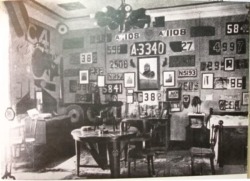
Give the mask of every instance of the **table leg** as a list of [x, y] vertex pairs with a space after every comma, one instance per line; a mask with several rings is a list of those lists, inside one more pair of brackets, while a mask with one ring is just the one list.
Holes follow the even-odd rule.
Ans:
[[79, 172], [80, 162], [80, 142], [79, 141], [75, 141], [75, 145], [76, 157], [76, 170], [77, 176], [79, 176]]
[[114, 178], [119, 178], [120, 176], [120, 142], [116, 140], [113, 140], [113, 141], [109, 143], [109, 148], [108, 146], [109, 151], [110, 163], [111, 177]]

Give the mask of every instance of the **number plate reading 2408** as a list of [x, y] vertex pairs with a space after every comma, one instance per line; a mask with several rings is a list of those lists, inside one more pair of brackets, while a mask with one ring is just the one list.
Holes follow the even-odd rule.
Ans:
[[115, 93], [118, 94], [122, 94], [122, 84], [120, 83], [116, 83], [118, 84], [106, 84], [104, 88], [102, 90], [103, 94], [111, 94]]
[[132, 45], [130, 49], [130, 55], [133, 56], [151, 55], [162, 55], [166, 53], [166, 44], [160, 41], [150, 41], [148, 42], [137, 42]]

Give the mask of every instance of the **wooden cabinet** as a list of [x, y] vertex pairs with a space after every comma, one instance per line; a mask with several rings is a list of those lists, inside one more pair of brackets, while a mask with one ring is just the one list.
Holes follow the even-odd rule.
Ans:
[[73, 139], [71, 135], [71, 131], [75, 128], [72, 124], [69, 117], [67, 116], [59, 116], [55, 117], [46, 119], [41, 119], [37, 120], [36, 139], [36, 145], [38, 146], [42, 146], [38, 148], [43, 149], [43, 150], [45, 154], [63, 154], [63, 152], [74, 152], [74, 143]]

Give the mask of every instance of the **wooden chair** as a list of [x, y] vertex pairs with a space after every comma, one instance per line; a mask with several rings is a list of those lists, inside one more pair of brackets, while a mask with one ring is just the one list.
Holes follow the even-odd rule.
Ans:
[[[191, 147], [190, 149], [191, 161], [191, 171], [193, 176], [194, 174], [194, 159], [197, 158], [195, 157], [206, 158], [210, 159], [211, 170], [213, 175], [215, 174], [214, 162], [215, 154], [214, 148], [217, 142], [217, 140], [218, 138], [220, 142], [220, 138], [223, 130], [223, 125], [222, 127], [223, 121], [219, 121], [219, 125], [214, 126], [213, 124], [212, 127], [212, 133], [210, 145], [210, 148], [195, 147]], [[204, 129], [206, 129], [205, 127]], [[220, 144], [219, 142], [218, 144]]]
[[[154, 164], [153, 160], [154, 158], [155, 153], [151, 148], [152, 129], [148, 128], [146, 128], [146, 125], [144, 120], [128, 120], [130, 121], [126, 123], [125, 127], [123, 124], [122, 128], [126, 128], [127, 129], [133, 127], [135, 127], [138, 131], [138, 133], [136, 137], [129, 140], [128, 147], [127, 151], [125, 149], [126, 155], [125, 153], [126, 160], [128, 163], [128, 175], [130, 178], [131, 170], [131, 162], [134, 162], [134, 170], [136, 170], [136, 161], [140, 159], [146, 159], [147, 161], [148, 172], [149, 176], [151, 176], [155, 175]], [[125, 164], [126, 166], [126, 161]]]
[[11, 134], [10, 144], [11, 146], [11, 156], [12, 162], [15, 162], [16, 158], [17, 158], [22, 155], [20, 155], [22, 150], [26, 151], [27, 152], [27, 156], [31, 158], [32, 160], [32, 165], [34, 169], [35, 155], [34, 149], [36, 138], [37, 119], [31, 119], [30, 117], [26, 117], [24, 120], [24, 123], [16, 126], [15, 125], [14, 130], [12, 127]]

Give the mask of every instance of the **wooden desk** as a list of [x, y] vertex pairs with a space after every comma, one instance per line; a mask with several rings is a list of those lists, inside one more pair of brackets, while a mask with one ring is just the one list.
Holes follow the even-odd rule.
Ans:
[[[76, 167], [78, 177], [79, 175], [79, 167], [93, 167], [93, 165], [80, 165], [80, 144], [82, 143], [86, 143], [89, 145], [91, 154], [97, 163], [100, 168], [104, 169], [108, 168], [107, 161], [107, 150], [108, 150], [110, 162], [111, 177], [115, 178], [119, 178], [120, 176], [120, 165], [121, 145], [121, 141], [123, 141], [128, 142], [130, 138], [134, 137], [137, 133], [133, 131], [122, 132], [118, 131], [110, 131], [110, 129], [108, 133], [99, 134], [99, 130], [82, 131], [81, 129], [76, 129], [71, 132], [71, 134], [75, 140], [76, 158]], [[98, 146], [98, 150], [97, 151], [96, 146]]]

